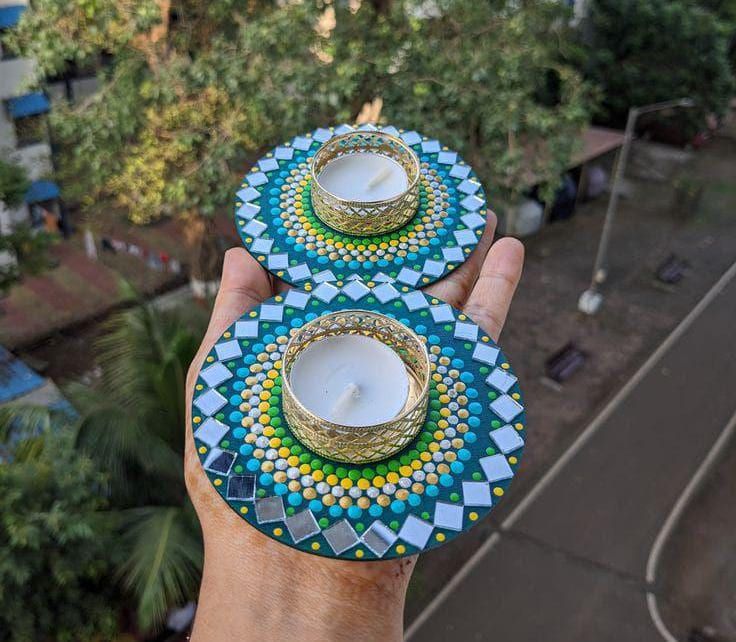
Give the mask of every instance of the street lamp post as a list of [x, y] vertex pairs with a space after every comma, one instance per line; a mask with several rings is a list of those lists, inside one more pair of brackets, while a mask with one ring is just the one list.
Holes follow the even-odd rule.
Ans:
[[607, 279], [607, 258], [611, 232], [621, 191], [621, 184], [623, 180], [630, 150], [635, 134], [635, 125], [640, 116], [647, 113], [680, 107], [693, 107], [694, 101], [690, 98], [683, 98], [675, 100], [667, 101], [641, 107], [634, 107], [629, 110], [623, 143], [616, 161], [612, 186], [592, 274], [590, 287], [579, 296], [578, 309], [589, 315], [597, 313], [603, 301], [603, 296], [598, 287]]

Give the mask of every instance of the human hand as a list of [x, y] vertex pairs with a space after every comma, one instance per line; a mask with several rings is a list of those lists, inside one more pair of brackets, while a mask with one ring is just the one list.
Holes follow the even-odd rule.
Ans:
[[[187, 420], [186, 425], [185, 476], [188, 491], [201, 522], [205, 549], [205, 564], [192, 641], [225, 642], [255, 639], [299, 640], [402, 640], [404, 599], [416, 557], [370, 562], [344, 561], [308, 555], [276, 542], [243, 522], [222, 500], [207, 478], [196, 455], [191, 430], [191, 401], [198, 372], [208, 352], [230, 324], [248, 310], [277, 293], [285, 291], [289, 286], [269, 275], [244, 248], [230, 249], [225, 255], [221, 285], [202, 345], [190, 368], [186, 389]], [[496, 224], [495, 215], [488, 213], [486, 228], [477, 248], [464, 264], [424, 291], [466, 312], [494, 341], [498, 339], [521, 274], [524, 247], [516, 239], [506, 238], [491, 246]]]

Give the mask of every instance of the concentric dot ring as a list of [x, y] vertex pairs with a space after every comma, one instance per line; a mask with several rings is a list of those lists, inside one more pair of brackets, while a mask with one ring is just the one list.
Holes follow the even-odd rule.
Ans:
[[[353, 276], [376, 281], [396, 280], [412, 287], [424, 286], [440, 278], [463, 263], [476, 246], [485, 226], [485, 194], [471, 167], [460, 159], [457, 153], [413, 131], [399, 130], [391, 126], [380, 127], [381, 131], [399, 137], [418, 154], [420, 162], [420, 203], [415, 217], [400, 229], [380, 235], [363, 237], [344, 234], [327, 226], [314, 213], [311, 200], [312, 178], [310, 174], [310, 163], [316, 151], [333, 136], [353, 130], [347, 124], [299, 136], [276, 148], [258, 161], [244, 178], [235, 199], [235, 223], [244, 245], [270, 272], [294, 285], [310, 280], [346, 280]], [[367, 124], [359, 129], [377, 129]]]
[[[525, 441], [525, 417], [518, 383], [502, 351], [471, 320], [443, 302], [398, 284], [355, 281], [310, 283], [273, 298], [244, 315], [227, 330], [208, 355], [197, 379], [192, 411], [195, 444], [207, 476], [223, 499], [246, 521], [274, 539], [304, 551], [334, 558], [364, 560], [393, 558], [424, 551], [447, 542], [482, 519], [503, 496], [519, 464]], [[281, 357], [293, 330], [327, 312], [357, 308], [376, 311], [396, 318], [426, 340], [432, 369], [429, 410], [424, 426], [414, 441], [390, 459], [367, 465], [340, 464], [318, 456], [299, 443], [284, 420], [281, 405]]]

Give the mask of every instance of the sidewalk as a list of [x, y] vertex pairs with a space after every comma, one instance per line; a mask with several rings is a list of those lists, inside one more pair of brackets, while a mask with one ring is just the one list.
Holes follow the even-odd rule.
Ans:
[[652, 545], [671, 508], [736, 409], [736, 400], [730, 393], [736, 386], [736, 343], [730, 340], [736, 311], [736, 264], [712, 293], [675, 331], [576, 441], [555, 467], [508, 513], [477, 556], [460, 571], [457, 582], [433, 601], [408, 631], [410, 640], [472, 639], [529, 642], [647, 641], [661, 639], [647, 609], [646, 592], [660, 593], [660, 587], [647, 585], [645, 572]]

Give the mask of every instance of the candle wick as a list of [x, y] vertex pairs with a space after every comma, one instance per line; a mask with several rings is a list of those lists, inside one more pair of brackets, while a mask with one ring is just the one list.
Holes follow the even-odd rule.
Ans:
[[331, 410], [331, 415], [335, 421], [338, 421], [340, 417], [351, 403], [360, 397], [360, 388], [355, 383], [349, 382], [343, 391], [335, 402]]
[[389, 167], [384, 167], [377, 173], [368, 181], [367, 186], [370, 189], [374, 187], [384, 181], [390, 175], [391, 171]]

